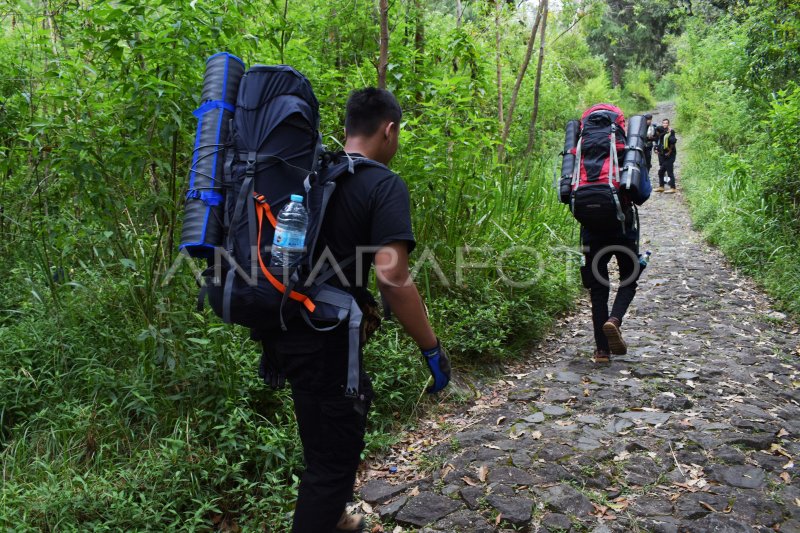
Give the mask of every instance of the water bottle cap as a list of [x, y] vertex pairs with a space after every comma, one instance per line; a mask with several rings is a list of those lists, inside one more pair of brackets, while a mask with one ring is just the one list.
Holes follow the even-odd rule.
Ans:
[[302, 203], [304, 198], [303, 197], [302, 195], [294, 194], [292, 194], [290, 198], [292, 200], [290, 201]]

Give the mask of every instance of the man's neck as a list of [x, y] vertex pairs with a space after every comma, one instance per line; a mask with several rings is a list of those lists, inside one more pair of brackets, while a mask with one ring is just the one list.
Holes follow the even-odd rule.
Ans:
[[356, 137], [354, 138], [348, 138], [345, 143], [344, 151], [351, 154], [354, 153], [360, 154], [365, 157], [371, 159], [375, 159], [375, 155], [374, 150], [372, 150], [368, 142], [361, 138]]

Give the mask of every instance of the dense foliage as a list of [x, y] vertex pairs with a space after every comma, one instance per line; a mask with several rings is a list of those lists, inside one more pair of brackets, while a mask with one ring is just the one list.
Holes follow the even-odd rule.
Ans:
[[[251, 64], [285, 62], [301, 70], [312, 82], [322, 106], [322, 130], [330, 147], [340, 142], [343, 105], [349, 90], [376, 82], [379, 19], [373, 3], [334, 0], [301, 2], [121, 0], [112, 2], [17, 2], [2, 8], [0, 21], [0, 252], [4, 275], [0, 282], [0, 456], [4, 480], [0, 494], [0, 527], [17, 529], [189, 529], [228, 524], [282, 531], [293, 497], [301, 461], [287, 392], [268, 391], [255, 375], [258, 350], [241, 329], [224, 326], [209, 312], [194, 312], [195, 282], [186, 262], [167, 285], [163, 277], [175, 260], [182, 204], [205, 57], [227, 49]], [[593, 57], [571, 12], [550, 12], [533, 156], [522, 158], [534, 104], [533, 73], [524, 78], [503, 163], [497, 159], [499, 136], [494, 57], [500, 58], [503, 93], [511, 90], [524, 52], [533, 13], [503, 2], [496, 19], [494, 6], [465, 1], [458, 17], [449, 3], [406, 0], [391, 4], [388, 84], [407, 111], [395, 169], [408, 181], [413, 199], [415, 232], [422, 247], [430, 247], [450, 284], [441, 282], [431, 261], [419, 261], [419, 279], [436, 329], [460, 369], [512, 355], [515, 347], [541, 332], [553, 315], [568, 307], [577, 289], [571, 266], [574, 224], [550, 189], [564, 122], [595, 100], [615, 100], [630, 112], [652, 103], [647, 75], [631, 80], [637, 94], [611, 87], [600, 58]], [[417, 406], [426, 374], [409, 341], [390, 323], [367, 349], [367, 365], [374, 375], [378, 397], [370, 428], [370, 449], [380, 447]], [[504, 268], [471, 268], [456, 282], [457, 247], [471, 246], [467, 261], [492, 263], [502, 256]], [[522, 287], [504, 283], [502, 276], [534, 282]]]
[[700, 4], [678, 48], [680, 71], [678, 83], [680, 126], [691, 133], [686, 143], [690, 156], [683, 173], [695, 220], [734, 262], [756, 277], [788, 310], [800, 313], [800, 205], [800, 149], [800, 87], [796, 84], [800, 73], [800, 15], [795, 6], [784, 3], [759, 0], [746, 3], [732, 2], [722, 10]]

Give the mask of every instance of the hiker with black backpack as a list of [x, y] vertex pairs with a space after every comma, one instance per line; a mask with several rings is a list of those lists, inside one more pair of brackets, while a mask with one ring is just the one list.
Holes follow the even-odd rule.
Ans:
[[[658, 173], [659, 185], [655, 190], [656, 192], [675, 193], [677, 188], [676, 178], [674, 171], [674, 165], [677, 155], [676, 147], [677, 139], [674, 129], [670, 129], [670, 123], [669, 119], [663, 119], [661, 125], [656, 128], [656, 135], [655, 150], [658, 155], [659, 161], [659, 169]], [[671, 188], [665, 189], [666, 185]]]
[[347, 106], [345, 151], [335, 154], [323, 151], [319, 129], [319, 105], [307, 78], [288, 65], [255, 65], [245, 72], [244, 61], [223, 51], [207, 60], [200, 106], [194, 113], [198, 120], [180, 247], [182, 252], [209, 262], [202, 276], [197, 311], [202, 310], [206, 296], [213, 311], [227, 323], [243, 325], [262, 346], [259, 375], [267, 385], [277, 389], [290, 382], [306, 468], [301, 478], [292, 531], [296, 533], [325, 533], [362, 530], [364, 517], [347, 515], [346, 505], [352, 498], [356, 472], [363, 449], [367, 415], [373, 395], [370, 379], [363, 370], [362, 346], [381, 321], [376, 304], [366, 287], [373, 262], [382, 294], [403, 327], [417, 343], [434, 380], [427, 393], [440, 392], [450, 380], [450, 362], [430, 327], [420, 295], [410, 277], [408, 257], [415, 243], [411, 227], [409, 193], [403, 181], [386, 167], [397, 151], [401, 108], [391, 92], [374, 89], [353, 92]]
[[[450, 375], [449, 361], [430, 325], [420, 295], [410, 276], [408, 257], [415, 245], [411, 222], [409, 192], [402, 179], [386, 167], [398, 149], [401, 108], [393, 95], [385, 90], [369, 88], [351, 93], [346, 109], [344, 150], [332, 156], [331, 168], [344, 168], [346, 172], [337, 179], [337, 187], [329, 201], [314, 255], [319, 262], [325, 256], [342, 269], [328, 282], [353, 294], [363, 310], [374, 309], [374, 300], [367, 289], [370, 267], [374, 263], [379, 290], [395, 317], [418, 345], [433, 377], [428, 393], [438, 392], [448, 384]], [[363, 516], [346, 514], [345, 507], [352, 498], [356, 473], [363, 449], [367, 415], [373, 396], [370, 378], [360, 369], [359, 397], [355, 398], [345, 396], [348, 361], [348, 332], [346, 327], [327, 332], [316, 331], [297, 318], [285, 330], [264, 341], [267, 382], [279, 371], [290, 382], [306, 466], [300, 482], [292, 533], [328, 533], [334, 531], [362, 531]]]
[[[639, 222], [637, 205], [641, 205], [649, 198], [651, 191], [645, 157], [647, 126], [645, 116], [633, 116], [629, 122], [627, 132], [624, 114], [618, 107], [608, 104], [598, 104], [586, 110], [579, 121], [570, 121], [567, 125], [561, 177], [559, 188], [561, 201], [570, 205], [571, 211], [581, 225], [580, 233], [583, 253], [583, 263], [580, 270], [583, 285], [590, 291], [595, 344], [594, 361], [598, 363], [609, 363], [610, 353], [620, 355], [627, 353], [627, 347], [620, 330], [623, 318], [635, 295], [639, 275], [647, 259], [639, 256]], [[610, 314], [608, 306], [610, 286], [608, 265], [612, 257], [616, 257], [619, 269], [620, 283]]]

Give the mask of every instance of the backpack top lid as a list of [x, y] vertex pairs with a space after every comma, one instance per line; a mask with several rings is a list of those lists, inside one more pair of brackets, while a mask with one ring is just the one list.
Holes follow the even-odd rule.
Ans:
[[624, 131], [626, 127], [626, 123], [624, 114], [622, 110], [616, 106], [606, 103], [600, 103], [592, 106], [585, 110], [581, 117], [581, 126], [584, 126], [588, 117], [594, 113], [600, 113], [606, 116], [620, 128]]

